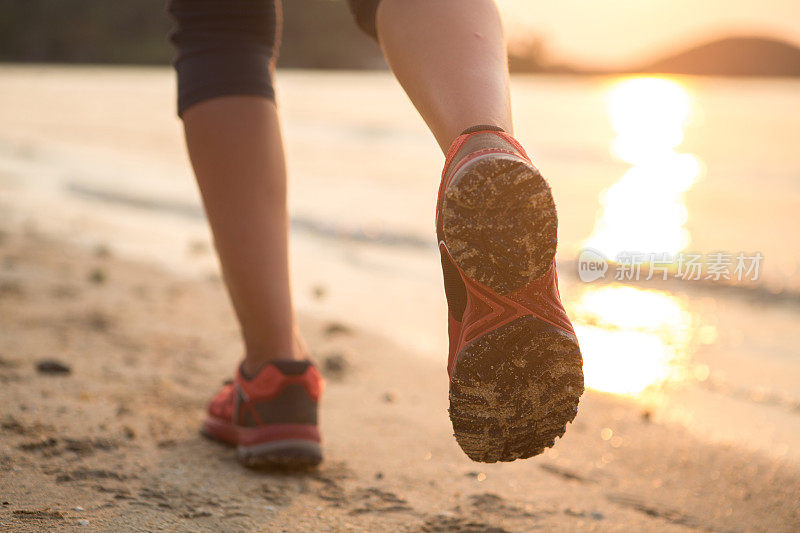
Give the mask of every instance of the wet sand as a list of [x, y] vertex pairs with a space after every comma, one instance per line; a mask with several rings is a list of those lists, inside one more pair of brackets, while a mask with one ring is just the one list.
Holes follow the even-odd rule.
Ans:
[[[236, 330], [219, 278], [191, 279], [151, 265], [117, 258], [112, 247], [68, 245], [28, 227], [12, 223], [6, 209], [0, 219], [0, 397], [3, 406], [0, 430], [0, 526], [7, 530], [30, 531], [86, 524], [93, 530], [126, 531], [176, 530], [181, 531], [321, 530], [470, 531], [586, 530], [607, 531], [793, 531], [800, 525], [800, 476], [795, 463], [697, 440], [683, 429], [632, 403], [590, 391], [584, 395], [578, 417], [563, 439], [538, 459], [486, 466], [468, 461], [454, 441], [446, 411], [447, 386], [444, 359], [438, 363], [348, 323], [301, 316], [301, 328], [328, 382], [321, 409], [327, 459], [318, 471], [299, 475], [252, 472], [239, 467], [231, 450], [202, 438], [197, 432], [205, 401], [236, 364], [239, 349]], [[70, 368], [70, 373], [45, 374], [36, 370], [38, 361], [58, 359]], [[315, 296], [325, 298], [325, 286]]]

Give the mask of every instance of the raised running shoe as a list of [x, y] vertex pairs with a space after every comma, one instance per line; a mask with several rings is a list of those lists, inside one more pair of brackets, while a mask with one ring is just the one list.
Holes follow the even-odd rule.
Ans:
[[539, 455], [565, 433], [567, 423], [574, 419], [583, 390], [582, 357], [574, 331], [560, 300], [556, 272], [557, 216], [551, 189], [515, 138], [491, 125], [471, 128], [455, 140], [448, 151], [437, 203], [436, 224], [447, 298], [450, 347], [448, 370], [450, 376], [449, 413], [457, 442], [472, 460], [484, 462], [509, 461]]

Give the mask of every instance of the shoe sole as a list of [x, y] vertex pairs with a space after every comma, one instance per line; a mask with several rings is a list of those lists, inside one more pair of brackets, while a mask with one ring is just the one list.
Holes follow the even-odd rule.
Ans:
[[303, 438], [286, 438], [247, 445], [237, 444], [242, 430], [224, 422], [207, 417], [202, 427], [200, 433], [207, 438], [231, 447], [236, 447], [238, 461], [245, 467], [256, 469], [301, 470], [312, 468], [320, 464], [323, 459], [321, 446], [318, 442]]
[[298, 470], [314, 468], [322, 462], [322, 452], [319, 444], [312, 441], [297, 439], [295, 440], [284, 440], [264, 443], [248, 446], [237, 446], [237, 457], [241, 464], [251, 469], [273, 469]]
[[[574, 336], [533, 316], [523, 316], [475, 339], [459, 352], [451, 378], [449, 412], [456, 439], [471, 460], [483, 462], [511, 461], [539, 455], [565, 433], [567, 423], [574, 419], [583, 389], [582, 356]], [[552, 266], [556, 250], [557, 214], [549, 185], [535, 168], [517, 156], [491, 154], [471, 161], [453, 177], [445, 192], [442, 208], [444, 241], [449, 253], [463, 274], [500, 295], [505, 295], [543, 276]]]

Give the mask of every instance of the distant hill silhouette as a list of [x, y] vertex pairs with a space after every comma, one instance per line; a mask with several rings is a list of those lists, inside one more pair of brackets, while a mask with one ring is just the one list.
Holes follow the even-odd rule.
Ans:
[[546, 48], [540, 39], [534, 38], [510, 51], [509, 58], [509, 65], [512, 72], [584, 75], [598, 75], [648, 73], [663, 73], [718, 76], [760, 76], [781, 77], [800, 76], [800, 47], [775, 39], [763, 37], [728, 37], [692, 47], [676, 54], [666, 56], [654, 61], [627, 69], [596, 69], [574, 66], [568, 63], [554, 63], [547, 60]]
[[633, 70], [633, 72], [653, 72], [700, 75], [731, 76], [800, 76], [800, 48], [788, 43], [774, 39], [758, 37], [731, 37], [710, 42], [661, 59]]

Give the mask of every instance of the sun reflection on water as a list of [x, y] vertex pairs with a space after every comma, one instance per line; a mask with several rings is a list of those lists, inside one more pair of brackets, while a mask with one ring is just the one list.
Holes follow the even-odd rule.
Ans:
[[611, 147], [613, 155], [633, 166], [619, 180], [600, 195], [602, 211], [593, 231], [583, 246], [595, 249], [612, 259], [621, 252], [664, 253], [674, 254], [689, 245], [689, 234], [685, 227], [688, 215], [684, 202], [684, 194], [701, 175], [701, 163], [695, 155], [675, 151], [684, 139], [684, 130], [691, 116], [691, 100], [685, 88], [675, 81], [656, 77], [624, 78], [609, 89], [607, 103], [611, 123], [616, 135]]
[[680, 145], [684, 137], [684, 129], [691, 115], [691, 100], [688, 93], [679, 83], [665, 78], [651, 77], [638, 77], [624, 79], [614, 84], [608, 92], [607, 105], [612, 126], [617, 136], [612, 145], [612, 150], [619, 158], [633, 165], [648, 163], [671, 156], [675, 148]]
[[[691, 117], [692, 101], [686, 89], [676, 81], [659, 77], [638, 77], [620, 80], [609, 89], [607, 103], [611, 123], [616, 135], [611, 147], [612, 154], [633, 166], [622, 177], [600, 196], [601, 211], [593, 231], [583, 246], [595, 249], [612, 259], [622, 252], [663, 253], [674, 254], [686, 248], [691, 239], [685, 226], [688, 216], [683, 196], [701, 175], [701, 162], [693, 155], [675, 151], [683, 140], [685, 128]], [[572, 308], [576, 330], [584, 356], [584, 371], [587, 386], [600, 391], [635, 396], [671, 380], [682, 379], [686, 374], [693, 329], [693, 317], [680, 300], [669, 293], [618, 285], [587, 287]]]
[[603, 286], [588, 288], [572, 309], [576, 322], [575, 328], [584, 356], [584, 371], [587, 386], [596, 390], [619, 394], [636, 395], [648, 388], [682, 376], [681, 367], [686, 364], [686, 354], [691, 340], [692, 316], [678, 300], [666, 292], [640, 289], [626, 286]]

